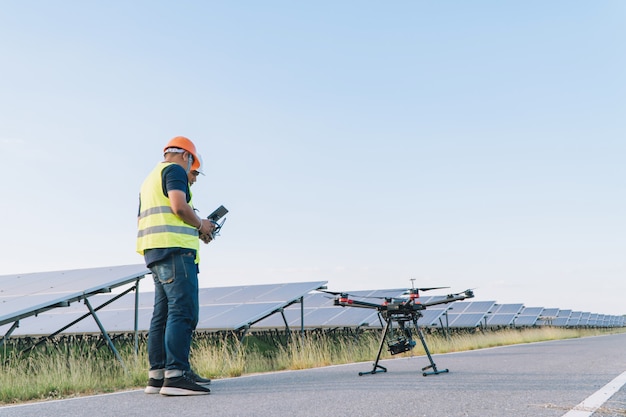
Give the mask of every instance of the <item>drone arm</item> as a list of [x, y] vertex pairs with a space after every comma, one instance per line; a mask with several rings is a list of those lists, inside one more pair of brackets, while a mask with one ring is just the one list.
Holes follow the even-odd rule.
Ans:
[[334, 299], [334, 305], [338, 306], [347, 307], [347, 306], [352, 307], [368, 308], [373, 309], [377, 309], [381, 306], [379, 304], [371, 303], [363, 301], [350, 299], [342, 297]]
[[452, 302], [463, 300], [474, 297], [473, 291], [469, 289], [461, 293], [447, 295], [446, 298], [425, 303], [421, 304], [426, 307], [435, 305], [451, 303]]

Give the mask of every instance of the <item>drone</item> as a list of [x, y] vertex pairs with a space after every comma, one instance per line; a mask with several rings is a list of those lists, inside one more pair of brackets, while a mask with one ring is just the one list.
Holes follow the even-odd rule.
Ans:
[[[410, 324], [412, 323], [426, 353], [430, 364], [422, 369], [422, 376], [434, 375], [449, 372], [449, 369], [438, 369], [431, 355], [422, 332], [418, 325], [418, 319], [423, 316], [422, 311], [431, 306], [450, 303], [475, 297], [471, 289], [433, 299], [423, 303], [419, 301], [420, 291], [428, 291], [450, 287], [415, 288], [412, 284], [412, 288], [407, 290], [399, 298], [389, 297], [373, 297], [383, 299], [382, 304], [354, 299], [347, 293], [318, 290], [335, 296], [334, 305], [344, 307], [352, 307], [374, 309], [378, 311], [379, 316], [385, 323], [380, 342], [379, 350], [371, 371], [365, 372], [359, 372], [359, 376], [387, 371], [387, 369], [379, 364], [381, 354], [386, 342], [389, 353], [393, 355], [409, 351], [416, 346]], [[397, 328], [394, 332], [393, 321], [398, 324]], [[394, 333], [398, 333], [400, 335], [395, 338]]]

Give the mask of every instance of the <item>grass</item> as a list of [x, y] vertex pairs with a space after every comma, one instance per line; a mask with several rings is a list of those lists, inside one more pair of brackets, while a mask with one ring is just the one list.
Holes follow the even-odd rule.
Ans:
[[[145, 342], [141, 343], [139, 351], [136, 355], [130, 343], [120, 343], [119, 350], [125, 365], [121, 365], [106, 346], [102, 348], [101, 341], [69, 338], [46, 343], [27, 353], [20, 353], [16, 345], [9, 343], [3, 345], [0, 379], [0, 405], [118, 391], [143, 387], [147, 379], [148, 362]], [[199, 374], [216, 379], [269, 371], [292, 370], [374, 360], [378, 351], [380, 332], [368, 331], [357, 335], [307, 333], [304, 337], [298, 334], [287, 344], [271, 343], [253, 335], [247, 336], [242, 344], [234, 337], [209, 338], [196, 337], [191, 356], [192, 366]], [[513, 329], [469, 333], [465, 332], [446, 336], [436, 333], [425, 335], [431, 353], [441, 353], [471, 350], [497, 346], [626, 332], [626, 329], [571, 329], [542, 327], [521, 330]], [[397, 356], [426, 354], [417, 339], [417, 346], [411, 351]], [[382, 359], [392, 357], [385, 348]]]

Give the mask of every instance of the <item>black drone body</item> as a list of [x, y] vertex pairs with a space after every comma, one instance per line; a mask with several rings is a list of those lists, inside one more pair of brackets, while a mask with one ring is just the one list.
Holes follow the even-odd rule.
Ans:
[[[385, 322], [377, 357], [371, 371], [367, 372], [359, 372], [359, 375], [372, 374], [388, 370], [379, 364], [381, 353], [386, 341], [389, 352], [393, 355], [412, 350], [416, 344], [412, 337], [411, 322], [423, 346], [430, 363], [431, 364], [421, 369], [424, 376], [448, 372], [448, 369], [439, 370], [433, 360], [421, 330], [418, 325], [418, 320], [422, 315], [422, 311], [433, 305], [446, 304], [474, 297], [473, 291], [469, 289], [459, 293], [451, 294], [430, 300], [424, 303], [419, 301], [419, 292], [437, 289], [442, 289], [447, 287], [436, 287], [432, 288], [412, 288], [406, 291], [401, 298], [395, 298], [385, 297], [383, 303], [375, 303], [351, 298], [350, 294], [325, 291], [324, 292], [335, 295], [334, 304], [338, 306], [374, 309], [378, 311], [380, 317]], [[394, 322], [398, 324], [395, 332], [400, 334], [397, 337], [393, 335], [394, 331], [393, 326]], [[427, 372], [428, 368], [433, 370]]]

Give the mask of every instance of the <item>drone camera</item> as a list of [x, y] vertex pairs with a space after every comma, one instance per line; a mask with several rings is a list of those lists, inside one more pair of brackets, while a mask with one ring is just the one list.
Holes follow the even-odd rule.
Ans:
[[411, 350], [415, 347], [416, 343], [414, 340], [403, 338], [399, 338], [394, 341], [389, 343], [388, 346], [389, 352], [394, 355], [405, 352]]

